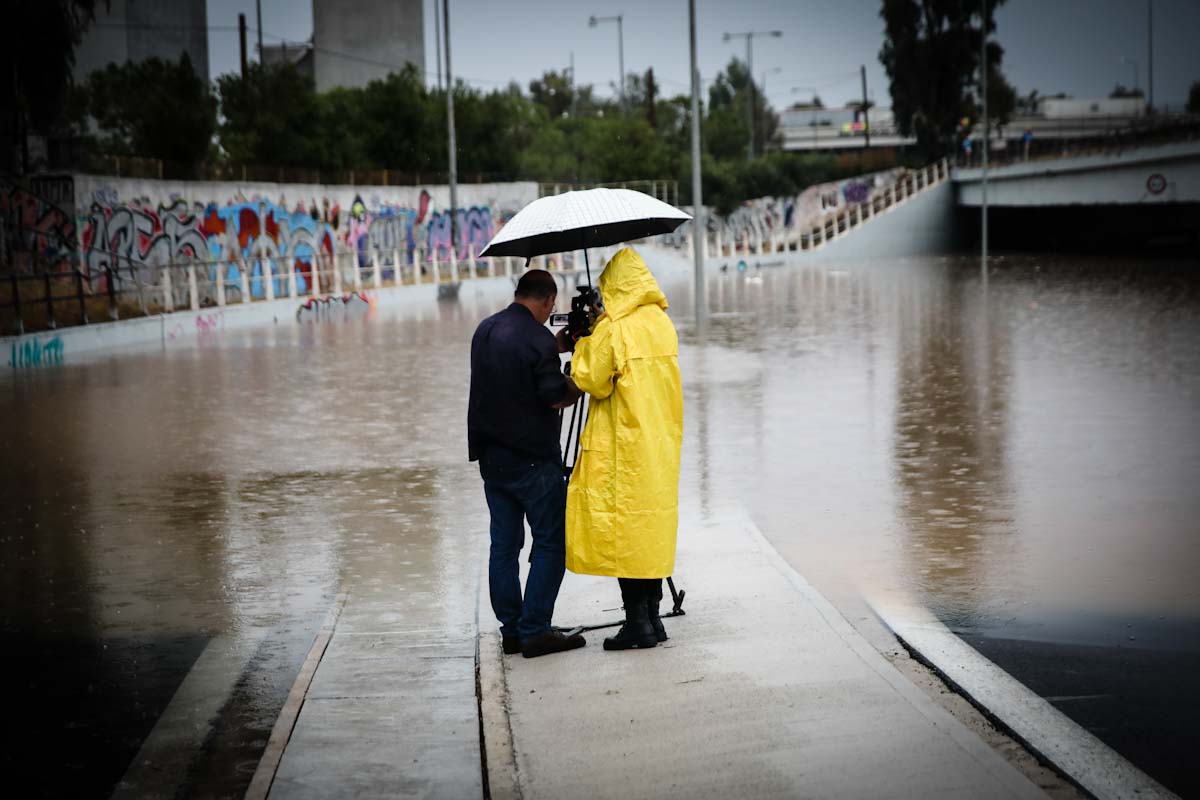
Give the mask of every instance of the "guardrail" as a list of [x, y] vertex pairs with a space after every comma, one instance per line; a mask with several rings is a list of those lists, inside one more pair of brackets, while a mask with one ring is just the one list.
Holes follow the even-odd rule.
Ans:
[[[834, 240], [848, 234], [867, 221], [906, 202], [917, 194], [944, 182], [950, 178], [950, 163], [944, 159], [919, 169], [910, 170], [863, 202], [851, 203], [814, 221], [800, 222], [765, 235], [752, 236], [749, 229], [733, 241], [724, 241], [721, 230], [710, 232], [704, 237], [705, 254], [720, 257], [739, 255], [820, 250]], [[683, 247], [689, 250], [695, 243], [690, 235], [683, 235]]]

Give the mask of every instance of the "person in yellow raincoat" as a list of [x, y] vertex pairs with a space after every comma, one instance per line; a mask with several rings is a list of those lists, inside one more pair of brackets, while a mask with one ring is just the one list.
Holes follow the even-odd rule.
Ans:
[[667, 300], [642, 258], [631, 248], [622, 249], [610, 260], [598, 281], [604, 309], [589, 334], [576, 342], [570, 377], [592, 400], [568, 490], [566, 530], [566, 567], [576, 573], [618, 577], [627, 618], [619, 633], [603, 642], [607, 651], [652, 647], [667, 638], [659, 613], [663, 578], [673, 575], [678, 517], [678, 486], [683, 423], [683, 405], [676, 329], [666, 313]]

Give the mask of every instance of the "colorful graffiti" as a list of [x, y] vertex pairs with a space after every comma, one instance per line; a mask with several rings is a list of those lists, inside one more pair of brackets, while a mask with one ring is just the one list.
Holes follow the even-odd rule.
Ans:
[[352, 293], [341, 296], [330, 296], [319, 298], [310, 298], [297, 309], [297, 321], [303, 323], [309, 322], [338, 321], [350, 319], [360, 319], [366, 316], [374, 305], [371, 300], [365, 293]]
[[56, 336], [51, 339], [45, 340], [36, 338], [16, 339], [12, 342], [9, 365], [13, 368], [24, 368], [59, 365], [63, 363], [64, 355], [64, 345], [60, 336]]
[[31, 190], [10, 183], [0, 182], [0, 233], [5, 238], [0, 243], [5, 255], [21, 261], [19, 268], [31, 268], [35, 265], [52, 265], [70, 261], [76, 232], [71, 206], [48, 200], [35, 189]]
[[[244, 270], [251, 297], [261, 298], [269, 294], [279, 297], [288, 295], [293, 273], [298, 294], [310, 292], [314, 266], [319, 258], [327, 270], [334, 254], [347, 248], [356, 254], [357, 267], [366, 269], [377, 255], [383, 279], [394, 280], [400, 257], [404, 264], [415, 263], [417, 258], [448, 260], [452, 252], [461, 260], [483, 249], [495, 232], [491, 209], [485, 205], [460, 209], [458, 238], [452, 247], [449, 212], [430, 212], [430, 193], [422, 190], [416, 209], [377, 200], [369, 204], [356, 195], [341, 225], [342, 212], [337, 203], [298, 202], [290, 209], [282, 196], [277, 203], [262, 197], [191, 206], [181, 198], [157, 205], [145, 198], [117, 203], [96, 191], [90, 210], [82, 218], [80, 242], [86, 276], [93, 289], [102, 290], [110, 273], [148, 286], [158, 282], [159, 267], [175, 263], [180, 270], [189, 257], [210, 264], [201, 302], [212, 301], [218, 279], [229, 302], [238, 302], [242, 291]], [[171, 282], [176, 305], [186, 303], [189, 288], [183, 271]], [[342, 280], [353, 282], [353, 271]]]

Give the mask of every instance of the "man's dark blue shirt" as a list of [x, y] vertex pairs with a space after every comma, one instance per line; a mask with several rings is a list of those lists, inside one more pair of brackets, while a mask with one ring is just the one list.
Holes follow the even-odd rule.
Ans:
[[468, 417], [469, 460], [525, 460], [562, 462], [559, 441], [559, 412], [551, 406], [564, 400], [568, 385], [561, 369], [556, 339], [549, 329], [537, 321], [529, 309], [515, 301], [505, 309], [484, 320], [474, 334], [471, 351], [471, 378]]

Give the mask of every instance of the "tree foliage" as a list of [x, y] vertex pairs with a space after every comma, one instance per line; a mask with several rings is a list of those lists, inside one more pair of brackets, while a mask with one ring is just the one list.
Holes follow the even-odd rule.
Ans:
[[1200, 81], [1195, 81], [1190, 85], [1186, 106], [1187, 113], [1200, 113]]
[[0, 27], [0, 140], [6, 162], [1, 169], [24, 172], [29, 168], [27, 156], [27, 136], [30, 131], [44, 135], [64, 121], [63, 115], [75, 60], [74, 52], [86, 27], [94, 17], [95, 0], [10, 0], [4, 4], [3, 21]]
[[210, 92], [208, 82], [196, 74], [186, 52], [176, 64], [152, 58], [139, 63], [111, 64], [90, 74], [80, 89], [85, 102], [84, 107], [100, 132], [102, 147], [109, 153], [156, 158], [191, 165], [197, 164], [208, 158], [216, 125], [216, 101]]
[[[885, 41], [879, 57], [889, 77], [893, 109], [898, 126], [905, 135], [916, 135], [919, 147], [930, 157], [938, 157], [954, 151], [960, 119], [979, 117], [979, 61], [982, 14], [987, 3], [988, 33], [995, 29], [994, 10], [1002, 0], [883, 0], [881, 15], [885, 23]], [[989, 115], [1000, 124], [1006, 122], [1016, 104], [1016, 94], [999, 70], [1004, 50], [995, 42], [989, 40], [987, 50]]]
[[[341, 88], [322, 93], [293, 64], [249, 65], [248, 74], [222, 74], [215, 83], [215, 98], [184, 62], [169, 64], [153, 61], [110, 67], [92, 76], [82, 94], [104, 147], [111, 152], [193, 163], [206, 157], [238, 164], [307, 168], [325, 171], [385, 169], [428, 175], [427, 180], [441, 180], [447, 167], [446, 90], [429, 88], [412, 66], [359, 88]], [[615, 99], [596, 99], [591, 86], [574, 86], [566, 73], [550, 71], [531, 83], [526, 93], [516, 84], [484, 93], [460, 82], [454, 88], [458, 170], [461, 180], [531, 180], [568, 183], [616, 183], [646, 179], [679, 181], [681, 202], [690, 202], [691, 99], [684, 94], [664, 98], [652, 71], [627, 77], [625, 111]], [[830, 156], [798, 156], [773, 149], [778, 137], [778, 116], [749, 80], [744, 64], [735, 60], [713, 82], [701, 114], [706, 201], [727, 212], [749, 197], [796, 193], [813, 182], [841, 176]], [[757, 109], [759, 148], [767, 154], [746, 160], [747, 109]]]

